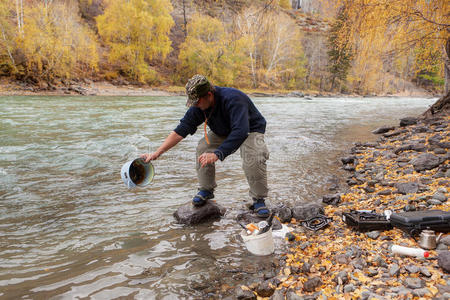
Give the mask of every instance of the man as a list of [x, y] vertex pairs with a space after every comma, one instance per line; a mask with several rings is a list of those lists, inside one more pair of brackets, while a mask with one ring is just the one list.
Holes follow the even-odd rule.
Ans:
[[[160, 155], [172, 148], [189, 134], [194, 134], [200, 124], [204, 123], [204, 137], [199, 142], [197, 148], [197, 160], [196, 167], [199, 184], [198, 192], [192, 200], [193, 205], [198, 207], [204, 205], [208, 199], [214, 198], [214, 190], [217, 186], [215, 179], [215, 161], [222, 160], [239, 149], [243, 164], [242, 165], [250, 188], [249, 193], [253, 200], [253, 204], [250, 207], [259, 217], [266, 218], [270, 213], [264, 202], [268, 192], [267, 182], [266, 161], [270, 156], [264, 140], [266, 122], [264, 118], [247, 95], [237, 89], [214, 86], [203, 75], [195, 75], [186, 83], [186, 93], [188, 97], [186, 104], [189, 108], [177, 127], [169, 135], [162, 144], [154, 153], [142, 155], [146, 162], [157, 159]], [[207, 133], [207, 125], [211, 130]]]

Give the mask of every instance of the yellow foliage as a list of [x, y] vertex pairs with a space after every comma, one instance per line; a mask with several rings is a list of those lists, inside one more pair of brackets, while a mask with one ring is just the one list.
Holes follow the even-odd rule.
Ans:
[[290, 0], [279, 0], [278, 2], [280, 7], [284, 8], [285, 9], [291, 9], [292, 7], [291, 8], [291, 4]]
[[252, 79], [253, 86], [258, 86], [262, 82], [267, 86], [277, 86], [281, 81], [285, 87], [293, 88], [298, 87], [303, 84], [302, 80], [307, 72], [304, 67], [305, 61], [300, 40], [301, 36], [299, 29], [294, 20], [284, 13], [274, 10], [266, 11], [255, 7], [251, 7], [242, 11], [235, 20], [235, 34], [242, 43], [242, 50], [247, 57], [247, 77]]
[[43, 3], [37, 3], [30, 7], [25, 7], [23, 33], [18, 36], [18, 46], [22, 52], [25, 58], [25, 74], [33, 77], [49, 81], [56, 77], [67, 78], [71, 78], [80, 75], [85, 75], [97, 69], [98, 59], [96, 43], [94, 35], [88, 29], [81, 25], [79, 17], [74, 14], [71, 7], [63, 4], [56, 3], [46, 7]]
[[131, 78], [140, 82], [151, 82], [157, 80], [157, 73], [149, 66], [149, 62], [157, 59], [163, 60], [171, 50], [171, 42], [168, 35], [174, 23], [170, 13], [173, 9], [169, 0], [132, 0], [128, 1], [118, 0], [109, 0], [104, 14], [96, 18], [99, 34], [105, 42], [110, 48], [108, 55], [108, 59], [110, 63], [118, 65], [121, 71], [128, 75]]
[[4, 73], [8, 75], [11, 73], [16, 73], [17, 69], [13, 54], [16, 48], [15, 40], [16, 40], [17, 33], [14, 29], [13, 16], [13, 6], [11, 1], [1, 1], [0, 4], [0, 74]]
[[[446, 0], [431, 1], [427, 0], [394, 0], [390, 1], [380, 0], [338, 0], [335, 6], [344, 8], [346, 20], [339, 33], [339, 45], [346, 45], [349, 40], [353, 43], [354, 59], [354, 68], [352, 76], [352, 80], [361, 91], [379, 90], [383, 83], [382, 58], [395, 55], [402, 55], [417, 47], [427, 50], [429, 54], [444, 50], [442, 46], [449, 37], [446, 27], [448, 26], [448, 13], [450, 9], [450, 2]], [[431, 61], [429, 59], [425, 65]]]
[[210, 78], [213, 83], [220, 85], [232, 85], [236, 77], [238, 77], [240, 72], [238, 67], [242, 60], [242, 56], [239, 50], [240, 42], [230, 43], [230, 34], [226, 32], [224, 24], [219, 20], [205, 15], [195, 14], [187, 27], [188, 31], [187, 37], [185, 41], [180, 47], [179, 59], [181, 67], [180, 72], [183, 78], [189, 77], [196, 73], [202, 74]]

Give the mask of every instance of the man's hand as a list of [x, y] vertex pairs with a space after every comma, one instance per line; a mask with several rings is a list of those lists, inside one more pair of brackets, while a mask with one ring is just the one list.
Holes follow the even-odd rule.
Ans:
[[214, 153], [203, 153], [203, 154], [199, 156], [198, 161], [201, 165], [201, 167], [203, 167], [208, 164], [211, 164], [217, 161], [218, 160], [218, 156]]
[[152, 160], [156, 160], [161, 154], [158, 152], [154, 152], [152, 153], [146, 153], [141, 155], [141, 158], [143, 158], [145, 163], [147, 163]]

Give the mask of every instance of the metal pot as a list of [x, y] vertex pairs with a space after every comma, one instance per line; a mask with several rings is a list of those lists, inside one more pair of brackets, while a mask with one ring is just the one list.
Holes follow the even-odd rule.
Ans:
[[439, 241], [442, 234], [441, 232], [437, 238], [435, 232], [432, 230], [423, 230], [420, 235], [419, 238], [419, 246], [424, 249], [428, 249], [430, 250], [435, 249], [437, 244]]

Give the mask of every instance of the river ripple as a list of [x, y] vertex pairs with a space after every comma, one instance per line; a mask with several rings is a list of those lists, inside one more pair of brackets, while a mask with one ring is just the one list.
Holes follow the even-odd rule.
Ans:
[[[251, 278], [253, 273], [243, 277], [233, 275], [234, 269], [247, 265], [266, 263], [267, 259], [253, 257], [244, 250], [237, 236], [239, 228], [233, 220], [248, 200], [248, 190], [238, 153], [218, 164], [217, 176], [219, 186], [216, 192], [216, 200], [229, 209], [221, 221], [193, 227], [183, 227], [174, 222], [172, 213], [196, 193], [196, 180], [194, 159], [197, 140], [201, 137], [201, 132], [188, 138], [155, 162], [156, 176], [152, 185], [143, 189], [127, 190], [120, 178], [120, 165], [142, 153], [154, 150], [177, 124], [185, 110], [183, 97], [0, 97], [0, 298], [67, 299], [87, 297], [94, 299], [109, 299], [121, 296], [139, 299], [168, 299], [200, 297], [208, 287], [198, 286], [205, 282], [223, 287], [223, 294], [229, 287]], [[369, 132], [380, 125], [397, 125], [399, 118], [421, 113], [437, 99], [379, 98], [315, 98], [311, 100], [288, 98], [258, 98], [254, 100], [268, 122], [266, 139], [271, 155], [268, 166], [271, 203], [301, 201], [316, 201], [325, 192], [325, 184], [329, 176], [340, 173], [337, 158], [355, 141], [376, 139]], [[278, 252], [282, 251], [282, 242], [278, 242]]]

